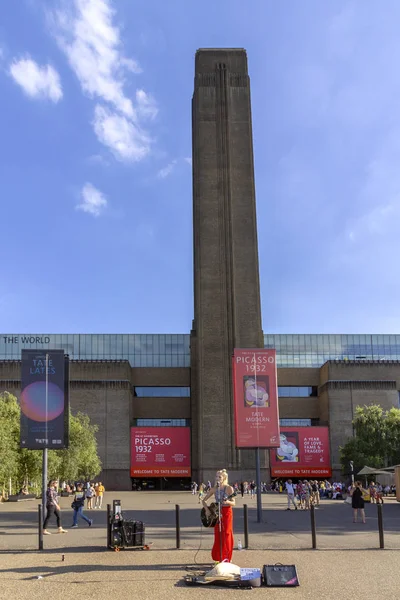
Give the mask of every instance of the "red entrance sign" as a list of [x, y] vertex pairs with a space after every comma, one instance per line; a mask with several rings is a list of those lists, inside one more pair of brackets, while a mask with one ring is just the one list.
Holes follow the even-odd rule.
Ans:
[[190, 427], [131, 427], [131, 477], [191, 477], [190, 443]]
[[272, 477], [331, 477], [332, 473], [330, 460], [329, 427], [282, 427], [280, 433], [280, 446], [275, 450], [270, 452], [271, 470]]
[[236, 447], [279, 447], [279, 420], [277, 390], [276, 351], [269, 349], [235, 349], [233, 361]]

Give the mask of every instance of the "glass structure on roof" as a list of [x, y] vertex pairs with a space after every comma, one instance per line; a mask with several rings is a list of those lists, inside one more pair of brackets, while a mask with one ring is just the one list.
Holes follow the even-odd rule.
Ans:
[[[0, 334], [0, 360], [20, 360], [22, 348], [41, 349], [64, 349], [71, 359], [80, 360], [128, 360], [132, 367], [190, 367], [190, 336], [186, 334]], [[264, 339], [264, 347], [277, 349], [277, 367], [319, 367], [329, 360], [400, 360], [400, 335], [370, 335], [364, 334], [354, 335], [318, 334], [265, 334]]]

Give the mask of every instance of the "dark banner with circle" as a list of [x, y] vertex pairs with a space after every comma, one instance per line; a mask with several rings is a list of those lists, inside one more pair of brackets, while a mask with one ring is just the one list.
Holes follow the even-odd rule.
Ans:
[[22, 350], [21, 395], [20, 399], [21, 413], [20, 444], [22, 448], [35, 449], [41, 449], [45, 448], [58, 449], [68, 447], [68, 429], [69, 413], [68, 390], [68, 357], [65, 357], [64, 350], [49, 350], [45, 351], [33, 350]]

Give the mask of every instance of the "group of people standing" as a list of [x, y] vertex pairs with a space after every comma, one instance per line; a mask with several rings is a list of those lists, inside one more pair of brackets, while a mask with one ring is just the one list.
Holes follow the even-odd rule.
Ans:
[[288, 479], [285, 484], [287, 495], [287, 506], [286, 510], [291, 510], [291, 505], [293, 505], [295, 510], [302, 509], [306, 510], [310, 509], [311, 505], [319, 506], [320, 500], [320, 489], [317, 481], [309, 481], [305, 480], [303, 481], [299, 480], [296, 484], [290, 479]]

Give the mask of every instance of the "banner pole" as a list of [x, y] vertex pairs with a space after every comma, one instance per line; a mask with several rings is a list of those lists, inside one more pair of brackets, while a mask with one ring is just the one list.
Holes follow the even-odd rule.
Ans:
[[257, 504], [257, 522], [260, 523], [263, 521], [262, 516], [262, 507], [261, 484], [261, 478], [260, 455], [260, 449], [258, 446], [256, 449], [256, 482]]
[[43, 522], [47, 515], [46, 505], [47, 503], [47, 465], [48, 461], [47, 452], [48, 452], [47, 448], [43, 448], [42, 465], [42, 510]]
[[[256, 459], [256, 484], [257, 506], [257, 522], [260, 523], [262, 522], [262, 509], [261, 486], [261, 474], [260, 455], [260, 451], [259, 442], [260, 444], [259, 426], [257, 422], [257, 436]], [[253, 358], [254, 374], [254, 378], [256, 393], [256, 397], [258, 400], [258, 395], [257, 368], [256, 355], [254, 352]]]
[[46, 518], [47, 514], [47, 485], [48, 473], [47, 475], [48, 467], [48, 423], [48, 363], [49, 355], [50, 354], [46, 353], [46, 358], [45, 367], [46, 371], [45, 382], [45, 442], [46, 446], [43, 450], [42, 465], [42, 492], [43, 522]]

